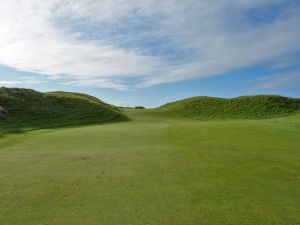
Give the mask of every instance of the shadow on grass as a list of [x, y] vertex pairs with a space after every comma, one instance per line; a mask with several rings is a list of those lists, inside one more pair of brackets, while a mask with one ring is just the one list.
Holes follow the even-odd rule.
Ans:
[[124, 119], [117, 120], [113, 120], [94, 122], [90, 122], [74, 124], [65, 124], [45, 125], [25, 126], [20, 127], [2, 126], [0, 129], [0, 138], [6, 135], [7, 134], [23, 134], [27, 132], [38, 130], [46, 129], [49, 130], [67, 128], [77, 128], [86, 126], [97, 125], [112, 124], [117, 123], [128, 122], [133, 121], [129, 118], [125, 118], [127, 119], [122, 118]]

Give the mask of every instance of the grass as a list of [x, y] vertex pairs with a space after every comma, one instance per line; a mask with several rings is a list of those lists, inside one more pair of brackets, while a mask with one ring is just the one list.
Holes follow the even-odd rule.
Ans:
[[0, 224], [6, 225], [97, 225], [214, 225], [218, 224], [227, 225], [298, 225], [300, 220], [300, 115], [278, 119], [262, 120], [204, 121], [191, 120], [177, 117], [169, 118], [157, 111], [145, 110], [125, 110], [126, 115], [133, 120], [129, 122], [35, 131], [18, 134], [8, 134], [0, 139]]
[[23, 129], [29, 129], [46, 128], [64, 126], [76, 125], [99, 122], [98, 123], [127, 120], [127, 118], [115, 107], [103, 102], [96, 98], [87, 95], [76, 93], [60, 92], [42, 93], [29, 89], [7, 88], [0, 88], [0, 131], [5, 132], [19, 131]]
[[291, 98], [271, 95], [257, 95], [255, 96], [244, 96], [230, 99], [209, 97], [195, 97], [169, 103], [159, 108], [160, 111], [175, 116], [182, 116], [194, 119], [200, 119], [204, 120], [211, 119], [260, 119], [273, 118], [287, 116], [300, 112], [300, 99]]

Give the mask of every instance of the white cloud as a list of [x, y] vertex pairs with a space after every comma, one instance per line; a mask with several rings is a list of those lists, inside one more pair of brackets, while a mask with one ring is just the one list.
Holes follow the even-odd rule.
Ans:
[[20, 81], [0, 81], [0, 86], [8, 86], [6, 85], [10, 86], [13, 85], [22, 84], [22, 82]]
[[113, 46], [105, 45], [101, 45], [91, 42], [83, 42], [68, 39], [58, 30], [54, 26], [51, 22], [52, 16], [56, 14], [54, 9], [58, 2], [54, 0], [50, 1], [25, 0], [21, 1], [12, 0], [1, 2], [0, 15], [0, 47], [1, 51], [0, 56], [0, 64], [6, 65], [22, 71], [26, 71], [39, 73], [57, 77], [58, 75], [67, 74], [79, 78], [95, 77], [126, 76], [134, 76], [138, 74], [146, 74], [150, 72], [152, 67], [160, 66], [158, 60], [148, 56], [144, 56], [126, 49], [117, 48]]
[[300, 72], [291, 72], [287, 73], [283, 73], [275, 74], [267, 76], [263, 76], [258, 79], [255, 88], [258, 89], [270, 89], [282, 87], [286, 87], [299, 86], [300, 84]]
[[111, 88], [122, 91], [128, 90], [128, 87], [121, 81], [113, 80], [105, 78], [94, 78], [90, 79], [83, 79], [61, 83], [66, 85], [81, 86], [91, 87], [106, 88]]
[[18, 80], [0, 80], [0, 86], [11, 87], [27, 85], [36, 84], [44, 83], [45, 82], [35, 77], [27, 76], [29, 77], [24, 77]]
[[[170, 0], [161, 1], [155, 0], [91, 0], [50, 0], [46, 1], [38, 0], [1, 0], [0, 5], [0, 63], [19, 70], [42, 74], [54, 79], [61, 77], [67, 77], [73, 80], [69, 85], [82, 86], [107, 87], [122, 90], [128, 89], [125, 81], [127, 77], [140, 77], [145, 80], [137, 86], [146, 87], [159, 84], [222, 74], [241, 68], [268, 62], [300, 50], [299, 42], [300, 38], [300, 26], [299, 4], [292, 5], [273, 18], [269, 18], [264, 14], [269, 12], [268, 7], [287, 2], [282, 0], [263, 1], [259, 0], [211, 0], [188, 0], [184, 1]], [[131, 47], [121, 46], [125, 42], [133, 42], [145, 38], [160, 38], [165, 37], [168, 41], [162, 44], [177, 51], [174, 60], [162, 55], [154, 56], [143, 50], [148, 46]], [[82, 30], [76, 29], [79, 22], [86, 26], [93, 24], [104, 24], [105, 30], [96, 30], [100, 37], [88, 41], [78, 39], [82, 34]], [[126, 33], [119, 32], [126, 29], [130, 23], [140, 23], [147, 28], [148, 22], [155, 23], [153, 27]], [[258, 17], [263, 21], [253, 22], [248, 15], [259, 12], [263, 13]], [[56, 21], [67, 19], [74, 22], [69, 28]], [[102, 39], [102, 33], [108, 34], [118, 32], [118, 38], [106, 37]], [[180, 57], [179, 52], [185, 52], [184, 56]]]

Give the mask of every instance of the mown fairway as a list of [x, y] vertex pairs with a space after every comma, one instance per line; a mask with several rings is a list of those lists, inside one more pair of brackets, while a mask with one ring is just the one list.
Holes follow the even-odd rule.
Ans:
[[10, 134], [0, 138], [0, 225], [137, 225], [219, 225], [256, 225], [293, 225], [300, 224], [300, 115], [279, 119], [252, 121], [199, 121], [164, 118], [149, 111], [139, 110], [126, 111], [133, 121], [109, 124], [36, 131], [20, 134]]

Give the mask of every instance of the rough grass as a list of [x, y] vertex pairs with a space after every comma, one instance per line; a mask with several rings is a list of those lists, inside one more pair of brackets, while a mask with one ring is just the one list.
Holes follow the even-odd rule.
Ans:
[[127, 118], [118, 110], [114, 107], [99, 100], [91, 96], [75, 93], [60, 92], [42, 93], [28, 89], [0, 88], [0, 125], [3, 130], [10, 131], [22, 129], [42, 128], [49, 127], [65, 126], [99, 122], [118, 121], [126, 120]]
[[179, 117], [169, 118], [162, 114], [147, 110], [129, 110], [125, 113], [133, 120], [128, 123], [115, 123], [74, 128], [64, 128], [6, 135], [0, 139], [0, 225], [36, 225], [40, 224], [63, 225], [69, 224], [76, 225], [187, 225], [298, 225], [300, 220], [300, 115], [280, 119], [262, 120], [208, 121], [187, 120]]
[[195, 97], [167, 104], [159, 108], [160, 111], [174, 116], [182, 116], [197, 119], [261, 119], [278, 117], [287, 116], [295, 113], [300, 112], [300, 99], [296, 99], [279, 96], [265, 95], [260, 95], [256, 96], [244, 96], [230, 99], [207, 97]]
[[111, 108], [115, 110], [119, 111], [117, 107], [113, 105], [106, 103], [93, 96], [92, 96], [82, 93], [67, 92], [61, 91], [57, 91], [55, 92], [47, 92], [46, 94], [54, 96], [66, 97], [77, 98], [85, 100], [88, 100], [94, 103], [99, 104], [105, 105], [106, 107]]

